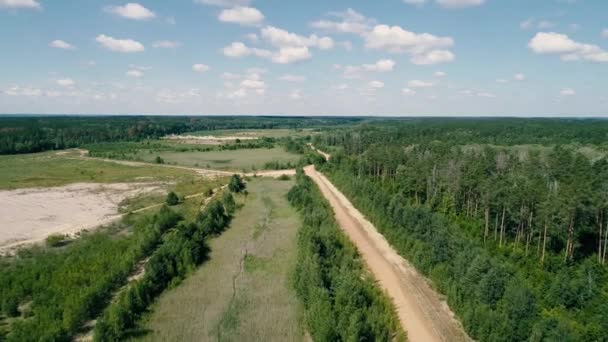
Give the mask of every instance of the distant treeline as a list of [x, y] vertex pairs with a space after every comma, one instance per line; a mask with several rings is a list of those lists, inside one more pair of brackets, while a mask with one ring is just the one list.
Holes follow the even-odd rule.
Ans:
[[0, 117], [0, 154], [8, 154], [29, 153], [77, 147], [86, 144], [122, 141], [139, 141], [145, 139], [154, 139], [170, 134], [178, 134], [195, 131], [229, 129], [266, 129], [279, 128], [298, 129], [341, 125], [361, 122], [361, 118], [343, 118], [321, 117], [316, 118], [294, 117], [261, 117], [241, 116], [209, 117], [197, 116], [193, 117], [181, 116], [79, 116], [70, 117], [57, 116], [55, 117]]
[[288, 198], [291, 204], [299, 210], [303, 223], [298, 234], [298, 251], [296, 267], [293, 273], [293, 282], [298, 297], [303, 304], [306, 328], [314, 341], [399, 341], [405, 339], [399, 325], [394, 309], [382, 292], [375, 285], [374, 280], [367, 275], [363, 268], [362, 262], [355, 248], [341, 232], [336, 223], [331, 209], [313, 182], [299, 168], [297, 176], [297, 184], [289, 191]]

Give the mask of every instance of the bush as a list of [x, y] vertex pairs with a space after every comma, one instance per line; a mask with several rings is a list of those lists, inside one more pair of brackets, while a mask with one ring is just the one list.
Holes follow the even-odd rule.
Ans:
[[230, 182], [228, 187], [231, 192], [238, 193], [242, 192], [245, 188], [246, 187], [242, 179], [238, 174], [234, 174], [231, 178]]
[[286, 175], [287, 174], [284, 174], [280, 175], [277, 179], [282, 181], [286, 181], [291, 179], [290, 176]]
[[179, 198], [175, 192], [172, 191], [168, 193], [166, 200], [167, 205], [172, 206], [179, 204], [180, 201]]
[[60, 234], [50, 234], [46, 239], [46, 245], [50, 247], [56, 247], [61, 246], [64, 242], [66, 238], [66, 235]]
[[155, 159], [155, 163], [160, 164], [164, 164], [164, 162], [165, 164], [164, 159], [159, 156], [158, 155]]

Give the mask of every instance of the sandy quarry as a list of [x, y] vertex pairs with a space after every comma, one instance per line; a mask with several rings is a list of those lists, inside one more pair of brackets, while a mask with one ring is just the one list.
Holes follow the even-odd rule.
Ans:
[[215, 145], [219, 145], [226, 142], [230, 142], [234, 141], [238, 139], [242, 141], [243, 140], [257, 140], [259, 137], [245, 136], [224, 136], [218, 137], [209, 135], [209, 136], [180, 135], [179, 135], [170, 135], [163, 137], [163, 139], [176, 141], [181, 143], [192, 144]]
[[65, 186], [49, 188], [34, 188], [0, 191], [0, 253], [7, 253], [21, 245], [43, 241], [48, 235], [56, 233], [72, 235], [84, 229], [90, 229], [112, 222], [122, 216], [118, 212], [119, 203], [127, 198], [154, 191], [164, 191], [164, 183], [116, 183], [112, 184], [78, 183]]
[[334, 211], [337, 221], [342, 229], [354, 244], [368, 267], [378, 282], [379, 286], [384, 290], [394, 303], [401, 325], [407, 333], [409, 341], [421, 341], [425, 342], [444, 341], [472, 341], [466, 334], [445, 301], [432, 288], [427, 281], [408, 261], [403, 258], [393, 249], [385, 238], [375, 228], [329, 180], [315, 169], [313, 165], [305, 168], [306, 174], [314, 180]]

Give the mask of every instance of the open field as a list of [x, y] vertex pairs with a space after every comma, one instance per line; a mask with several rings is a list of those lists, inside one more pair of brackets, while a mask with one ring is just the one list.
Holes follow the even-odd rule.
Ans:
[[231, 129], [227, 130], [199, 131], [187, 133], [183, 135], [204, 136], [212, 136], [220, 138], [222, 137], [245, 138], [243, 137], [256, 138], [267, 137], [271, 138], [292, 137], [300, 137], [317, 134], [317, 132], [313, 129], [297, 129], [299, 130], [291, 129]]
[[191, 167], [198, 167], [211, 169], [241, 171], [249, 171], [257, 169], [262, 169], [266, 163], [271, 162], [290, 163], [294, 164], [299, 160], [300, 156], [287, 152], [282, 148], [277, 147], [270, 149], [261, 148], [259, 149], [248, 149], [202, 152], [160, 152], [157, 154], [137, 154], [138, 157], [147, 162], [153, 162], [157, 156], [161, 157], [165, 163], [180, 165]]
[[288, 281], [288, 275], [295, 257], [296, 249], [296, 236], [299, 225], [297, 215], [284, 197], [294, 182], [257, 178], [248, 183], [249, 194], [227, 231], [210, 242], [211, 250], [210, 260], [189, 277], [178, 287], [162, 296], [155, 305], [145, 327], [147, 332], [141, 339], [149, 341], [297, 341], [303, 338], [298, 319], [298, 303]]
[[173, 181], [182, 177], [192, 177], [197, 174], [194, 171], [161, 167], [153, 165], [137, 166], [123, 165], [88, 159], [79, 159], [66, 154], [59, 154], [53, 152], [31, 154], [0, 156], [0, 189], [13, 189], [35, 187], [50, 187], [82, 182], [95, 183], [138, 182], [153, 180], [158, 181]]

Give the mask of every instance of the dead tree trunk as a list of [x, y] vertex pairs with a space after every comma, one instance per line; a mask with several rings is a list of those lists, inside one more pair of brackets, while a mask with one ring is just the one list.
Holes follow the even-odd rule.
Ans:
[[[485, 211], [485, 220], [484, 239], [484, 243], [485, 245], [486, 241], [488, 235], [489, 229], [489, 222], [490, 210], [489, 206], [486, 206]], [[600, 239], [601, 241], [601, 238]]]
[[544, 228], [544, 232], [543, 243], [541, 261], [541, 265], [544, 264], [545, 255], [547, 238], [547, 232], [548, 224], [546, 220], [545, 221]]
[[500, 235], [499, 246], [502, 246], [504, 235], [504, 229], [505, 231], [504, 225], [506, 210], [507, 209], [503, 206], [502, 218], [501, 223]]

